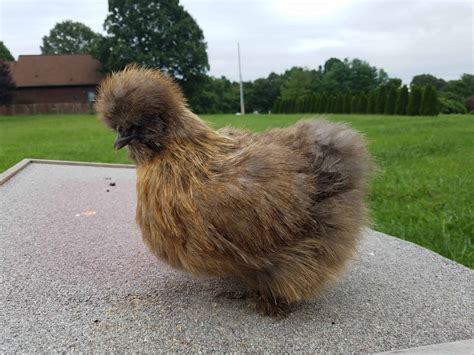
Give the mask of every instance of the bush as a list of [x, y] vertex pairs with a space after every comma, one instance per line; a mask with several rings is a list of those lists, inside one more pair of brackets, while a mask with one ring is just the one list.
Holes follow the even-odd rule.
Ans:
[[464, 103], [465, 107], [469, 113], [474, 111], [474, 96], [471, 96], [467, 98]]
[[439, 98], [440, 108], [440, 112], [444, 114], [463, 114], [467, 113], [466, 107], [463, 104], [463, 103], [457, 100], [452, 99], [445, 97], [441, 97]]

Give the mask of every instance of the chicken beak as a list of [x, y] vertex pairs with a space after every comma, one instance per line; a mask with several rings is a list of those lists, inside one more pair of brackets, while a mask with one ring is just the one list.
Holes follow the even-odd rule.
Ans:
[[119, 150], [124, 147], [128, 145], [131, 141], [135, 139], [136, 137], [135, 135], [123, 136], [122, 137], [119, 133], [114, 144], [114, 148], [117, 150]]

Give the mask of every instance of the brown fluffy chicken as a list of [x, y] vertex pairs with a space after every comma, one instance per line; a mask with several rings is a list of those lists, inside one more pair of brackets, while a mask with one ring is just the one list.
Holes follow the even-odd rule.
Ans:
[[280, 314], [293, 302], [309, 299], [319, 293], [327, 282], [338, 277], [353, 254], [359, 236], [366, 223], [366, 209], [363, 202], [365, 178], [370, 166], [364, 141], [359, 134], [342, 124], [336, 124], [321, 120], [303, 120], [288, 128], [273, 129], [260, 134], [230, 128], [214, 131], [189, 110], [178, 86], [158, 70], [129, 66], [124, 71], [112, 74], [101, 85], [96, 107], [99, 117], [119, 135], [114, 146], [118, 149], [128, 145], [130, 157], [137, 163], [137, 204], [136, 219], [148, 248], [159, 258], [174, 267], [196, 274], [238, 277], [250, 287], [259, 310], [268, 315]]

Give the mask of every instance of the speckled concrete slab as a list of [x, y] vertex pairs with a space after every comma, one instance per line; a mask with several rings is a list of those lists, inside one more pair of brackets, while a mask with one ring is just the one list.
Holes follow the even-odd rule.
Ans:
[[145, 248], [134, 222], [135, 194], [135, 171], [130, 169], [42, 164], [33, 163], [0, 187], [0, 290], [0, 352], [91, 351], [247, 351], [263, 350], [270, 351], [371, 352], [395, 350], [472, 338], [472, 301], [473, 271], [418, 246], [369, 230], [345, 279], [329, 289], [324, 296], [296, 307], [287, 318], [280, 320], [262, 317], [248, 308], [246, 302], [214, 297], [226, 289], [238, 289], [240, 284], [231, 280], [197, 278], [172, 270], [152, 257]]

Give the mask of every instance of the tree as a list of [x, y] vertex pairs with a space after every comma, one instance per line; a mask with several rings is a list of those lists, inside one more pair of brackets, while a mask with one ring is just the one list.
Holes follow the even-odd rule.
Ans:
[[300, 97], [296, 99], [295, 100], [295, 112], [298, 113], [305, 113], [304, 108], [305, 110], [305, 97]]
[[240, 111], [239, 96], [239, 84], [231, 81], [224, 77], [218, 78], [208, 76], [202, 84], [199, 94], [194, 97], [194, 104], [193, 109], [197, 113], [234, 113]]
[[370, 92], [368, 98], [367, 109], [366, 113], [368, 114], [372, 114], [375, 113], [376, 101], [376, 93], [374, 90]]
[[401, 115], [406, 115], [407, 113], [408, 100], [409, 96], [408, 89], [406, 85], [404, 85], [401, 89], [399, 93], [397, 98], [396, 109], [396, 114]]
[[446, 85], [446, 81], [442, 79], [429, 74], [420, 74], [422, 75], [418, 75], [414, 76], [411, 82], [410, 86], [416, 86], [414, 85], [423, 86], [432, 85], [436, 87], [436, 89], [440, 90], [444, 89]]
[[343, 113], [351, 113], [351, 101], [352, 97], [350, 93], [346, 93], [344, 96]]
[[180, 5], [178, 0], [109, 0], [109, 12], [104, 24], [107, 35], [100, 43], [96, 55], [102, 63], [105, 72], [123, 69], [129, 62], [159, 68], [164, 72], [172, 76], [180, 83], [189, 102], [193, 107], [193, 95], [200, 90], [209, 66], [203, 32], [191, 15]]
[[387, 87], [393, 87], [397, 90], [401, 87], [402, 83], [402, 80], [398, 78], [390, 78], [387, 82]]
[[334, 113], [334, 109], [336, 108], [336, 97], [334, 96], [329, 96], [328, 99], [328, 104], [326, 110], [327, 113]]
[[328, 113], [329, 111], [329, 101], [328, 97], [324, 92], [321, 97], [320, 103], [319, 110], [318, 112], [323, 113]]
[[316, 113], [321, 112], [320, 103], [321, 105], [321, 96], [319, 95], [314, 95], [313, 98], [311, 109], [310, 113]]
[[467, 113], [466, 107], [460, 102], [458, 100], [450, 99], [442, 95], [439, 99], [440, 107], [440, 111], [444, 114], [463, 114]]
[[421, 114], [420, 113], [420, 109], [422, 97], [422, 90], [420, 86], [416, 85], [412, 87], [409, 97], [409, 102], [407, 108], [407, 114], [412, 116]]
[[357, 108], [358, 106], [357, 112], [365, 114], [367, 112], [367, 108], [368, 100], [367, 96], [362, 94], [359, 99], [358, 102]]
[[14, 59], [14, 58], [11, 53], [5, 45], [3, 41], [0, 41], [0, 61], [13, 61]]
[[10, 71], [8, 65], [4, 61], [0, 61], [0, 105], [6, 105], [11, 103], [13, 96], [14, 90], [17, 88], [11, 76]]
[[425, 87], [423, 92], [420, 109], [420, 115], [429, 115], [431, 116], [438, 115], [439, 111], [438, 95], [437, 94], [436, 89], [433, 85], [429, 85]]
[[374, 113], [378, 113], [383, 114], [385, 110], [385, 107], [387, 99], [387, 95], [386, 88], [385, 86], [381, 86], [378, 90], [376, 98], [376, 108]]
[[332, 57], [325, 62], [324, 67], [324, 73], [326, 73], [330, 71], [333, 67], [334, 65], [341, 64], [342, 62], [340, 59]]
[[352, 114], [360, 112], [358, 110], [358, 106], [359, 102], [358, 97], [359, 96], [356, 95], [352, 96], [351, 105], [351, 112]]
[[342, 94], [340, 92], [336, 97], [335, 99], [334, 108], [332, 112], [337, 113], [342, 113], [343, 111], [344, 102], [344, 98]]
[[51, 30], [48, 35], [43, 37], [42, 40], [43, 44], [40, 46], [42, 54], [91, 54], [98, 42], [100, 35], [94, 32], [87, 26], [79, 22], [75, 22], [68, 20], [56, 24]]
[[314, 70], [309, 70], [299, 67], [293, 67], [281, 75], [280, 81], [281, 85], [280, 89], [282, 98], [296, 98], [310, 95], [317, 90], [319, 78], [317, 72]]
[[277, 99], [279, 100], [276, 100], [271, 110], [273, 114], [277, 114], [281, 113], [281, 100]]
[[461, 101], [465, 98], [470, 95], [470, 92], [469, 87], [465, 81], [461, 80], [452, 80], [448, 81], [443, 91], [445, 93], [449, 93]]
[[467, 98], [464, 103], [467, 110], [467, 112], [474, 112], [474, 96], [471, 96]]
[[462, 81], [463, 81], [466, 86], [467, 90], [467, 94], [470, 96], [474, 95], [474, 75], [465, 73], [465, 74], [462, 75], [461, 80]]
[[389, 87], [389, 91], [387, 97], [387, 99], [384, 112], [386, 114], [391, 115], [395, 114], [397, 95], [397, 89], [392, 85], [390, 86]]

